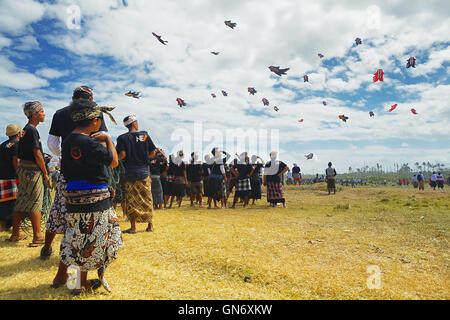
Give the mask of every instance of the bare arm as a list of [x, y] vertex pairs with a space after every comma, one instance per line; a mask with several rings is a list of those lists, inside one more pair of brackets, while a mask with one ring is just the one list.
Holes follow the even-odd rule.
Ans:
[[17, 172], [18, 164], [19, 164], [19, 160], [17, 156], [13, 156], [12, 159], [12, 163], [15, 171]]
[[36, 163], [42, 172], [44, 176], [44, 183], [48, 183], [49, 179], [43, 155], [39, 148], [34, 148], [33, 150], [34, 156]]

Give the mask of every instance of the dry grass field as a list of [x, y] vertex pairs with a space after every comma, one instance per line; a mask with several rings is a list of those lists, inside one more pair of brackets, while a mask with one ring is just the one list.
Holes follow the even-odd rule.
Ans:
[[[119, 258], [108, 268], [106, 276], [113, 291], [109, 295], [102, 287], [92, 295], [73, 297], [67, 288], [53, 289], [49, 287], [57, 270], [60, 235], [56, 238], [53, 257], [46, 261], [39, 260], [39, 248], [27, 248], [29, 239], [14, 245], [5, 241], [9, 234], [0, 232], [0, 299], [167, 299], [171, 300], [198, 299], [402, 299], [450, 299], [450, 262], [449, 258], [450, 220], [450, 190], [418, 192], [411, 187], [339, 187], [336, 195], [327, 196], [323, 185], [291, 186], [285, 188], [288, 208], [269, 208], [264, 198], [254, 206], [232, 210], [190, 208], [186, 200], [181, 208], [154, 212], [155, 232], [145, 233], [146, 225], [139, 225], [137, 235], [123, 234], [125, 247], [119, 251]], [[368, 266], [379, 266], [381, 286], [379, 290], [367, 288]], [[121, 217], [122, 231], [130, 225]], [[89, 278], [96, 277], [96, 272], [91, 272]], [[244, 281], [245, 276], [251, 276], [250, 281]]]

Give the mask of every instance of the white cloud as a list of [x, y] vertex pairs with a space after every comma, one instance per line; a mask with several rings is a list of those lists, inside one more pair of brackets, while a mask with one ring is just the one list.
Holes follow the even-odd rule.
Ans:
[[38, 77], [26, 71], [16, 67], [14, 63], [8, 60], [7, 58], [0, 56], [0, 86], [18, 89], [30, 89], [48, 86], [49, 84], [46, 80]]
[[34, 73], [37, 75], [48, 79], [54, 79], [59, 78], [65, 76], [70, 73], [67, 71], [62, 71], [50, 68], [43, 68], [38, 70]]

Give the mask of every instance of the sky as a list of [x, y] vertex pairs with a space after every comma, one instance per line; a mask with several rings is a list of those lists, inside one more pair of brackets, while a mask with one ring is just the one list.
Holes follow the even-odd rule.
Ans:
[[[39, 100], [45, 105], [46, 121], [38, 126], [45, 152], [50, 124], [55, 111], [69, 104], [74, 89], [82, 84], [93, 88], [95, 101], [101, 105], [114, 106], [113, 114], [119, 125], [115, 126], [106, 116], [107, 126], [113, 140], [126, 131], [121, 120], [130, 113], [137, 116], [140, 129], [148, 132], [155, 144], [171, 154], [183, 148], [186, 155], [196, 150], [202, 156], [217, 146], [232, 154], [247, 151], [268, 160], [271, 150], [279, 151], [279, 159], [290, 165], [297, 163], [304, 173], [322, 172], [330, 160], [339, 172], [347, 172], [349, 167], [377, 166], [393, 169], [395, 163], [409, 163], [413, 169], [415, 162], [442, 163], [450, 167], [450, 47], [450, 1], [349, 1], [238, 0], [218, 1], [207, 0], [175, 1], [124, 0], [68, 1], [0, 0], [0, 129], [13, 122], [22, 126], [27, 123], [21, 107], [25, 102]], [[269, 71], [269, 65], [290, 69], [281, 77]], [[384, 82], [373, 82], [373, 75], [379, 68], [384, 70]], [[416, 57], [416, 68], [405, 68], [409, 57]], [[140, 100], [125, 96], [129, 90], [140, 92]], [[169, 43], [163, 45], [152, 35], [153, 31]], [[233, 30], [224, 24], [227, 19], [237, 24]], [[187, 106], [179, 108], [176, 98], [182, 98]], [[254, 87], [258, 93], [250, 96], [247, 87]], [[394, 112], [387, 112], [392, 104], [398, 105]], [[338, 115], [350, 117], [346, 122], [339, 120]], [[269, 99], [269, 106], [263, 106], [262, 98]], [[304, 157], [309, 153], [315, 154], [310, 161]], [[358, 36], [362, 41], [361, 46], [354, 43]], [[304, 82], [303, 75], [308, 75], [310, 82]], [[229, 96], [223, 96], [220, 90], [225, 90]]]

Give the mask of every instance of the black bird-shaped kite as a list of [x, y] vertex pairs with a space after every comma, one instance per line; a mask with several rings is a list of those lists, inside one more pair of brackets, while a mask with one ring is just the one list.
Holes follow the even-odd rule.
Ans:
[[327, 104], [327, 103], [328, 102], [324, 101], [322, 102], [325, 107]]
[[290, 69], [288, 68], [282, 69], [281, 70], [279, 66], [275, 67], [276, 66], [270, 66], [269, 69], [272, 73], [273, 72], [279, 76], [286, 75], [286, 72]]
[[304, 78], [304, 82], [309, 82], [309, 77], [306, 75], [304, 75], [303, 80]]
[[407, 63], [406, 68], [410, 68], [411, 67], [415, 68], [415, 63], [416, 59], [414, 57], [410, 57], [407, 61]]
[[231, 28], [232, 28], [233, 30], [236, 25], [236, 23], [232, 23], [231, 20], [228, 20], [224, 22], [225, 24], [226, 25]]
[[213, 52], [215, 51], [211, 52], [211, 54], [216, 55], [217, 55], [221, 52]]
[[361, 39], [359, 37], [355, 39], [356, 46], [357, 45], [361, 45], [362, 43]]
[[375, 115], [373, 111], [370, 111], [369, 113], [370, 117], [374, 117]]
[[152, 31], [153, 36], [155, 36], [158, 40], [158, 41], [164, 45], [167, 45], [165, 44], [169, 41], [162, 40], [160, 35], [158, 35], [153, 32]]
[[213, 93], [211, 93], [211, 96], [214, 98], [216, 98], [216, 95]]
[[323, 59], [322, 58], [325, 56], [323, 54], [319, 53], [318, 54], [319, 58]]
[[265, 98], [263, 98], [262, 101], [264, 105], [264, 106], [268, 106], [269, 105], [269, 101]]
[[130, 91], [124, 95], [127, 95], [125, 96], [132, 97], [138, 99], [140, 98], [140, 92], [134, 92]]
[[183, 99], [179, 98], [176, 99], [176, 100], [179, 106], [179, 107], [186, 106], [186, 104]]
[[223, 96], [228, 96], [227, 92], [223, 90], [222, 91]]
[[280, 109], [276, 106], [274, 106], [274, 109], [277, 113], [279, 110]]
[[250, 87], [249, 86], [248, 91], [250, 94], [251, 95], [253, 95], [258, 92], [255, 90], [255, 88]]

